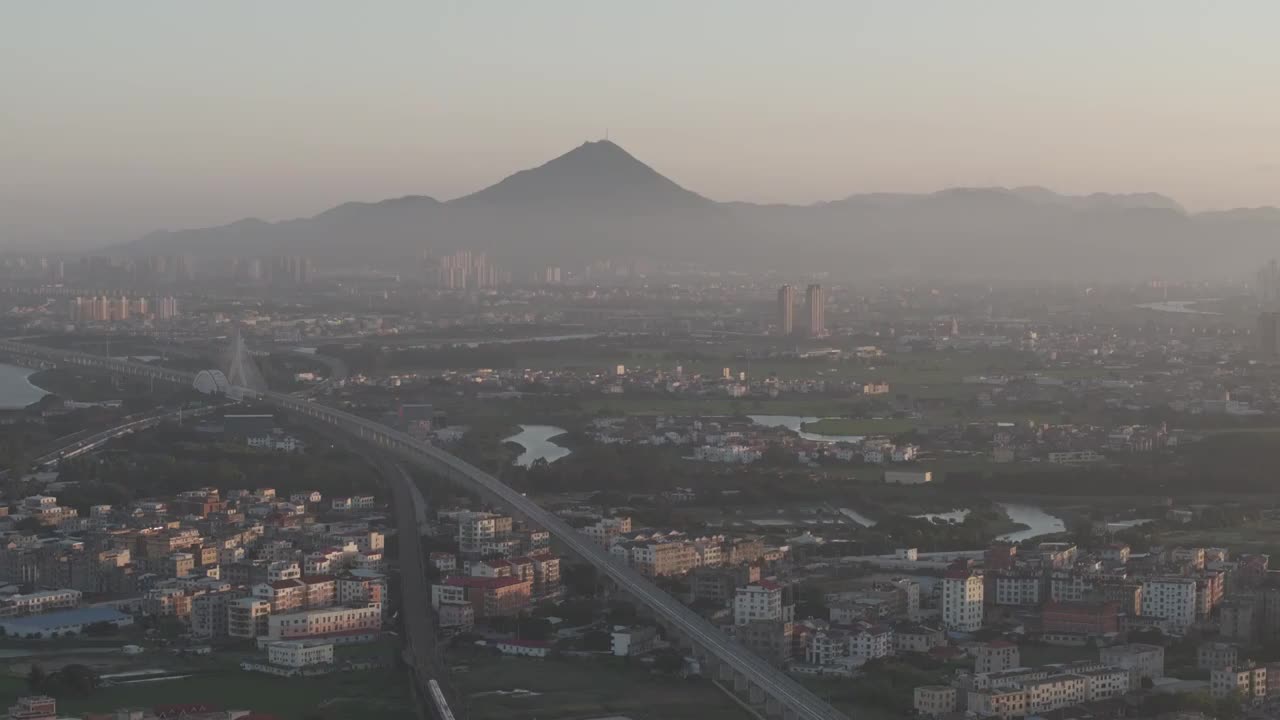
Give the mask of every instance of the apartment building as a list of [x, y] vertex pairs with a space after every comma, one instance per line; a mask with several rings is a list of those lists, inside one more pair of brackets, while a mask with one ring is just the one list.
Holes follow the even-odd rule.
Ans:
[[1257, 604], [1253, 598], [1241, 598], [1224, 601], [1221, 605], [1219, 611], [1219, 634], [1223, 639], [1238, 641], [1251, 641], [1254, 637], [1255, 628], [1254, 615]]
[[307, 592], [307, 585], [301, 579], [287, 579], [263, 583], [253, 586], [252, 591], [253, 596], [270, 603], [272, 613], [289, 613], [306, 608]]
[[1029, 714], [1037, 714], [1085, 702], [1088, 697], [1088, 679], [1082, 675], [1070, 674], [1058, 674], [1023, 684], [1027, 699], [1027, 710]]
[[1207, 620], [1214, 611], [1223, 601], [1225, 590], [1225, 574], [1211, 570], [1195, 580], [1196, 584], [1196, 613], [1197, 619], [1202, 621]]
[[1235, 698], [1252, 703], [1259, 703], [1267, 697], [1267, 667], [1250, 664], [1243, 666], [1211, 670], [1210, 676], [1210, 696], [1218, 699]]
[[1105, 647], [1100, 650], [1100, 659], [1102, 663], [1125, 670], [1129, 673], [1130, 679], [1129, 690], [1140, 689], [1143, 679], [1154, 680], [1164, 676], [1164, 648], [1157, 645], [1132, 643], [1130, 644]]
[[475, 618], [483, 618], [516, 615], [530, 605], [532, 594], [532, 581], [511, 577], [487, 578], [483, 577], [452, 577], [433, 587], [433, 607], [445, 602], [467, 602], [472, 604]]
[[761, 581], [737, 589], [734, 600], [734, 623], [739, 626], [758, 621], [780, 621], [791, 622], [793, 618], [794, 606], [783, 605], [783, 586], [768, 580]]
[[1057, 570], [1051, 573], [1049, 579], [1049, 600], [1053, 602], [1066, 603], [1083, 601], [1092, 589], [1092, 579], [1082, 572], [1072, 569], [1066, 570]]
[[979, 644], [974, 652], [975, 662], [974, 673], [997, 673], [1006, 671], [1021, 666], [1020, 651], [1017, 644], [1002, 640], [998, 640]]
[[334, 660], [334, 645], [330, 643], [311, 643], [296, 641], [281, 641], [271, 643], [267, 646], [268, 656], [268, 662], [273, 665], [296, 668], [325, 664], [332, 664]]
[[1136, 616], [1141, 613], [1142, 585], [1138, 583], [1114, 582], [1095, 585], [1095, 595], [1104, 601], [1117, 603], [1119, 612], [1123, 615]]
[[981, 576], [969, 569], [951, 569], [944, 575], [942, 597], [942, 623], [947, 630], [961, 632], [974, 632], [982, 628], [983, 621], [983, 599], [984, 595], [983, 580]]
[[692, 543], [685, 541], [653, 542], [628, 543], [628, 555], [630, 564], [645, 577], [651, 578], [683, 575], [697, 567], [698, 556]]
[[244, 597], [244, 591], [228, 588], [200, 593], [192, 598], [190, 625], [191, 632], [194, 637], [204, 639], [226, 638], [229, 634], [229, 614], [232, 603]]
[[446, 574], [457, 569], [457, 561], [456, 556], [448, 552], [442, 552], [436, 551], [429, 554], [429, 564], [442, 574]]
[[441, 630], [447, 633], [466, 632], [474, 626], [474, 608], [469, 602], [463, 601], [440, 602], [437, 607], [437, 623]]
[[848, 644], [846, 633], [836, 630], [818, 630], [808, 634], [805, 640], [805, 662], [810, 665], [827, 666], [832, 665], [848, 655]]
[[872, 659], [886, 657], [894, 653], [893, 630], [889, 626], [864, 623], [848, 634], [849, 655], [863, 659]]
[[250, 639], [266, 636], [269, 628], [268, 622], [271, 614], [271, 606], [269, 602], [255, 597], [244, 597], [230, 601], [228, 607], [227, 630], [230, 637]]
[[779, 665], [786, 663], [793, 657], [796, 649], [796, 628], [794, 623], [778, 620], [773, 621], [755, 621], [734, 628], [734, 636], [743, 645], [772, 664]]
[[947, 642], [945, 633], [940, 629], [917, 624], [906, 624], [896, 626], [894, 633], [894, 640], [895, 652], [900, 653], [912, 652], [917, 653], [926, 653], [937, 647], [945, 646]]
[[1197, 584], [1195, 579], [1181, 577], [1150, 578], [1143, 583], [1141, 615], [1148, 618], [1160, 618], [1164, 620], [1170, 632], [1174, 634], [1182, 634], [1195, 623], [1197, 616], [1196, 606]]
[[630, 517], [624, 516], [602, 518], [594, 524], [581, 528], [580, 532], [584, 533], [594, 542], [601, 547], [608, 548], [616, 537], [620, 535], [632, 532], [632, 522]]
[[958, 695], [959, 691], [954, 687], [943, 685], [926, 685], [914, 688], [913, 695], [913, 709], [921, 715], [932, 717], [957, 711]]
[[334, 642], [358, 642], [372, 639], [381, 628], [382, 610], [379, 604], [370, 604], [363, 607], [338, 607], [277, 615], [273, 614], [268, 617], [266, 637], [271, 641], [287, 640], [330, 639]]
[[457, 516], [459, 550], [464, 553], [483, 553], [487, 543], [504, 539], [512, 533], [514, 520], [509, 516], [503, 516], [490, 513], [466, 513]]
[[1197, 547], [1193, 548], [1185, 548], [1179, 547], [1173, 549], [1170, 553], [1170, 561], [1175, 564], [1188, 566], [1196, 570], [1204, 570], [1206, 561], [1206, 553], [1204, 548]]
[[387, 607], [387, 581], [384, 575], [369, 571], [352, 571], [336, 579], [336, 603], [345, 605], [356, 603], [379, 603]]
[[1084, 670], [1078, 673], [1088, 680], [1086, 701], [1092, 702], [1121, 696], [1129, 692], [1129, 672], [1121, 668], [1108, 666], [1091, 670]]
[[1028, 699], [1026, 691], [1021, 688], [1004, 689], [980, 691], [969, 691], [967, 701], [967, 711], [981, 717], [1013, 718], [1027, 716]]
[[144, 597], [143, 607], [146, 614], [161, 617], [174, 617], [185, 621], [190, 617], [192, 605], [192, 597], [184, 587], [162, 587], [149, 589]]
[[1044, 583], [1042, 576], [1036, 573], [1022, 573], [1011, 571], [1004, 571], [994, 575], [990, 581], [994, 597], [994, 604], [1004, 606], [1029, 606], [1038, 605], [1042, 602]]
[[16, 617], [39, 614], [56, 610], [73, 609], [79, 607], [83, 594], [79, 590], [71, 589], [39, 591], [25, 594], [15, 594], [0, 598], [0, 617]]
[[1100, 554], [1101, 559], [1106, 563], [1110, 565], [1124, 565], [1128, 563], [1131, 554], [1131, 550], [1130, 546], [1124, 543], [1116, 543], [1105, 546], [1101, 551]]
[[1197, 668], [1210, 671], [1235, 667], [1239, 662], [1239, 647], [1233, 644], [1222, 642], [1204, 642], [1197, 648]]

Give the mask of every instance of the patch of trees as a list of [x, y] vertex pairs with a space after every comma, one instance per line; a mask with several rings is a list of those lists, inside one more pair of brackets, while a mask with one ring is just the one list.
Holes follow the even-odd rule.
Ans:
[[88, 667], [81, 664], [70, 664], [52, 673], [47, 673], [40, 664], [32, 664], [27, 677], [27, 686], [31, 692], [50, 696], [55, 698], [69, 696], [86, 697], [92, 694], [98, 685], [98, 676]]

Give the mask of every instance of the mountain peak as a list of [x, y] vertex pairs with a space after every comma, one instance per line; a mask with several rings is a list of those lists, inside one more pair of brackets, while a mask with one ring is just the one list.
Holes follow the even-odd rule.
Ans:
[[515, 173], [496, 184], [450, 203], [457, 206], [504, 206], [524, 208], [543, 206], [558, 208], [640, 211], [710, 205], [711, 201], [678, 185], [641, 161], [611, 140], [587, 141], [540, 166]]

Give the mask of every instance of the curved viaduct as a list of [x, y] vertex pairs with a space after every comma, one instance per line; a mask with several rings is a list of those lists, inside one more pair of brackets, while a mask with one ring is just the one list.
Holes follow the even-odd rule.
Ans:
[[[255, 391], [242, 387], [243, 394], [312, 420], [332, 425], [429, 472], [445, 478], [504, 507], [547, 531], [569, 550], [587, 562], [651, 612], [656, 619], [686, 642], [710, 673], [770, 717], [801, 720], [848, 720], [847, 716], [743, 646], [631, 568], [615, 561], [606, 551], [553, 514], [484, 471], [428, 443], [371, 420], [283, 393]], [[173, 383], [190, 384], [196, 374], [111, 358], [8, 341], [0, 341], [0, 353], [54, 365], [69, 366]]]

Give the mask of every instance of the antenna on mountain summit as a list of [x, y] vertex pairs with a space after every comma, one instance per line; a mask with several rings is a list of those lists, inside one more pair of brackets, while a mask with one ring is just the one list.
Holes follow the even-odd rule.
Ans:
[[604, 138], [607, 142], [609, 139], [609, 130], [610, 129], [606, 128]]

